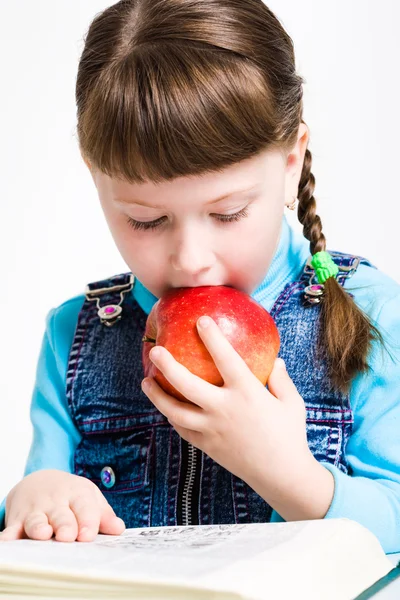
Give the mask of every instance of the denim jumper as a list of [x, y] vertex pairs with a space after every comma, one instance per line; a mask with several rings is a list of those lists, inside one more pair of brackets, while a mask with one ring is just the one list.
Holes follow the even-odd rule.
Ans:
[[[131, 272], [87, 285], [86, 299], [80, 312], [68, 362], [66, 392], [72, 418], [82, 437], [74, 455], [74, 473], [92, 480], [99, 488], [117, 515], [123, 519], [127, 528], [157, 526], [267, 522], [271, 519], [272, 507], [243, 481], [212, 460], [209, 456], [182, 439], [141, 390], [141, 382], [144, 377], [141, 354], [147, 316], [131, 294], [134, 278]], [[309, 447], [317, 460], [331, 463], [350, 475], [345, 453], [346, 444], [352, 430], [353, 418], [349, 396], [335, 390], [329, 381], [326, 356], [317, 349], [319, 330], [320, 303], [310, 293], [310, 286], [317, 283], [309, 258], [296, 281], [286, 285], [277, 298], [270, 313], [278, 327], [281, 343], [279, 355], [284, 359], [288, 372], [305, 403], [307, 416], [306, 426]], [[374, 268], [366, 259], [337, 252], [329, 252], [339, 268], [337, 279], [342, 286], [361, 264]], [[260, 456], [259, 461], [267, 461], [269, 456]]]

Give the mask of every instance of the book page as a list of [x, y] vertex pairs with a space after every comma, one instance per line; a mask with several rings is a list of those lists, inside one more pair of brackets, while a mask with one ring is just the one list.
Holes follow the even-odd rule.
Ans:
[[[237, 593], [236, 598], [267, 598], [266, 592], [294, 593], [296, 598], [302, 598], [300, 590], [307, 594], [303, 598], [320, 600], [318, 576], [331, 578], [333, 563], [341, 576], [333, 580], [329, 589], [324, 591], [326, 600], [352, 597], [339, 595], [348, 588], [356, 594], [390, 571], [393, 566], [385, 555], [377, 539], [367, 530], [355, 522], [344, 519], [239, 525], [222, 525], [128, 529], [120, 536], [98, 535], [93, 543], [22, 540], [0, 544], [0, 573], [2, 581], [21, 586], [46, 585], [55, 587], [58, 581], [75, 589], [82, 589], [88, 581], [92, 591], [118, 590], [121, 594], [128, 582], [144, 585], [186, 586], [195, 589]], [[311, 578], [316, 578], [314, 594], [310, 586]], [[357, 551], [365, 553], [357, 558]], [[23, 571], [27, 578], [20, 578]]]
[[306, 522], [295, 522], [286, 527], [284, 523], [272, 524], [222, 525], [128, 529], [120, 536], [98, 534], [92, 543], [75, 542], [71, 543], [58, 542], [53, 539], [48, 541], [20, 540], [0, 545], [0, 563], [32, 565], [46, 571], [60, 568], [77, 573], [91, 573], [97, 577], [112, 576], [146, 579], [175, 579], [177, 575], [186, 579], [201, 578], [213, 571], [222, 569], [239, 560], [251, 557], [289, 541], [300, 531], [306, 527]]

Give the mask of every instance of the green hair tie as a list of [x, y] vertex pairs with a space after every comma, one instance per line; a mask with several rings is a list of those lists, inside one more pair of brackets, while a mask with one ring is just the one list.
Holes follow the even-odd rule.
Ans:
[[311, 264], [315, 271], [319, 284], [323, 284], [331, 277], [336, 277], [339, 271], [339, 269], [332, 259], [329, 253], [325, 251], [322, 251], [315, 254], [311, 260]]

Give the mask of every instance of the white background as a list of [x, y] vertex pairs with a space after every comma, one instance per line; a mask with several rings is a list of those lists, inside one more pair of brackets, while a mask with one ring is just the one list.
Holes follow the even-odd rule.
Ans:
[[[1, 417], [0, 455], [1, 459], [0, 500], [21, 477], [31, 442], [29, 410], [38, 356], [47, 312], [70, 297], [82, 293], [86, 283], [128, 270], [114, 245], [102, 214], [93, 182], [79, 154], [76, 134], [75, 79], [84, 36], [93, 17], [113, 2], [101, 0], [0, 0], [1, 16], [0, 54], [2, 66], [0, 104], [1, 134], [1, 210], [0, 217], [1, 305], [1, 375], [0, 379]], [[400, 282], [399, 235], [399, 114], [400, 4], [398, 0], [337, 0], [333, 3], [316, 0], [272, 0], [267, 2], [294, 40], [298, 71], [307, 80], [304, 87], [305, 119], [311, 134], [309, 148], [313, 155], [313, 172], [316, 179], [315, 194], [329, 248], [362, 255]], [[293, 214], [288, 218], [297, 228]]]

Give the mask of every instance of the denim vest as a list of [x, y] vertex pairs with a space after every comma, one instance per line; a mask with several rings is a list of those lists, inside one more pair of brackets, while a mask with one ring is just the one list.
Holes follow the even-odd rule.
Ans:
[[[86, 299], [80, 312], [68, 363], [66, 393], [72, 418], [82, 437], [74, 456], [75, 474], [88, 478], [96, 484], [127, 527], [270, 522], [272, 507], [244, 482], [215, 462], [207, 455], [182, 439], [141, 390], [141, 382], [144, 377], [141, 354], [147, 315], [135, 300], [131, 291], [134, 280], [131, 272], [87, 285]], [[317, 350], [320, 309], [319, 299], [309, 294], [318, 293], [318, 289], [308, 287], [316, 283], [315, 274], [310, 264], [310, 258], [297, 280], [285, 286], [276, 300], [270, 313], [278, 327], [281, 343], [279, 355], [285, 360], [288, 372], [306, 405], [308, 442], [315, 459], [332, 463], [345, 473], [349, 472], [345, 454], [346, 444], [352, 430], [353, 418], [349, 396], [335, 390], [329, 383], [326, 357]], [[354, 273], [360, 263], [374, 268], [366, 259], [331, 251], [331, 256], [339, 268], [337, 279], [341, 285]], [[268, 456], [260, 456], [259, 461], [268, 461]]]

